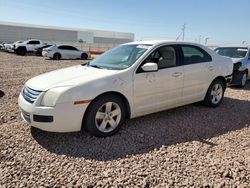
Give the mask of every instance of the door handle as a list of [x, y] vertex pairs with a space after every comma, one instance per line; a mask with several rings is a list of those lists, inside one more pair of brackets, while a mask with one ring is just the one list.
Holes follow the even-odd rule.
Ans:
[[214, 67], [213, 66], [209, 66], [208, 68], [210, 71], [214, 70]]
[[182, 73], [180, 72], [176, 72], [171, 75], [174, 77], [178, 77], [182, 75]]

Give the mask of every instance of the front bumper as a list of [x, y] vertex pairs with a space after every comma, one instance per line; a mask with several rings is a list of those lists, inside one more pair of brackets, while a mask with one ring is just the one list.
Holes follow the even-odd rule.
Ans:
[[243, 78], [244, 71], [235, 70], [233, 73], [232, 83], [231, 81], [230, 85], [234, 86], [232, 85], [240, 85], [242, 81], [242, 76]]
[[225, 76], [225, 77], [227, 84], [231, 84], [233, 77], [232, 75], [229, 75]]
[[42, 56], [44, 57], [48, 57], [48, 52], [46, 51], [42, 51]]
[[22, 94], [19, 95], [18, 103], [21, 111], [21, 115], [24, 120], [32, 126], [40, 129], [45, 131], [54, 132], [74, 132], [79, 131], [81, 130], [82, 120], [88, 104], [74, 105], [74, 103], [73, 102], [69, 103], [58, 104], [54, 107], [52, 107], [36, 106], [34, 103], [32, 104], [28, 102], [23, 98]]

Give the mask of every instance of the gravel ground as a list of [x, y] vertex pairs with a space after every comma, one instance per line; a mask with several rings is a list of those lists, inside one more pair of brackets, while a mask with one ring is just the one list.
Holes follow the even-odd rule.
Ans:
[[146, 116], [128, 121], [116, 135], [108, 138], [95, 138], [86, 134], [74, 133], [67, 134], [49, 133], [30, 127], [21, 120], [17, 103], [17, 99], [21, 88], [27, 79], [39, 74], [52, 70], [82, 63], [82, 60], [65, 60], [59, 61], [47, 60], [42, 57], [27, 56], [21, 57], [6, 53], [0, 52], [0, 187], [36, 187], [40, 186], [47, 187], [171, 187], [250, 187], [250, 81], [245, 89], [231, 88], [227, 89], [224, 101], [219, 108], [213, 109], [197, 104], [190, 105]]

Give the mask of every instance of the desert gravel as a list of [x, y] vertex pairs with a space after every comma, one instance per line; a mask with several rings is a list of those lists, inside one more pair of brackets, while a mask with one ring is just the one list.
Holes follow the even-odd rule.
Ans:
[[0, 187], [146, 187], [250, 187], [250, 81], [244, 89], [234, 88], [227, 88], [224, 101], [220, 107], [215, 109], [206, 107], [199, 104], [194, 104], [146, 116], [128, 121], [116, 135], [108, 138], [98, 138], [92, 137], [87, 134], [75, 133], [60, 134], [44, 132], [29, 126], [21, 119], [17, 103], [18, 96], [23, 84], [32, 77], [51, 70], [83, 63], [81, 60], [65, 60], [59, 61], [47, 60], [43, 57], [29, 56], [22, 57], [0, 51]]

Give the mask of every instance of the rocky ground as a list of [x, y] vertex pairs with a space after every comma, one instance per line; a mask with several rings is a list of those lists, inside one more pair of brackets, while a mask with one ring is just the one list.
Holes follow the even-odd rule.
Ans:
[[111, 137], [102, 139], [79, 133], [61, 134], [43, 132], [35, 128], [31, 128], [21, 119], [17, 103], [18, 94], [26, 80], [36, 75], [52, 70], [82, 63], [82, 60], [63, 60], [59, 61], [47, 60], [42, 57], [28, 56], [22, 57], [0, 51], [0, 187], [99, 187], [250, 187], [250, 81], [245, 89], [233, 88], [227, 89], [223, 103], [219, 108], [213, 109], [197, 104], [190, 105], [135, 119], [128, 121], [116, 135]]

